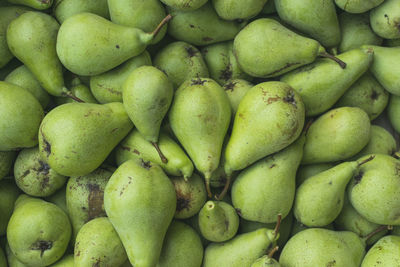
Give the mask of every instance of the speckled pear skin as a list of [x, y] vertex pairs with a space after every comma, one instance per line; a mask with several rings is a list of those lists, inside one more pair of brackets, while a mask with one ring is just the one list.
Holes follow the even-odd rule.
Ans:
[[69, 255], [64, 255], [64, 257], [63, 258], [52, 265], [50, 266], [53, 267], [74, 267], [74, 255], [72, 254], [67, 254]]
[[362, 46], [366, 49], [372, 50], [374, 53], [374, 60], [371, 66], [370, 65], [370, 70], [375, 77], [382, 86], [389, 92], [396, 95], [400, 95], [400, 66], [398, 63], [400, 60], [400, 47], [392, 47], [370, 46]]
[[0, 180], [7, 176], [10, 172], [11, 171], [14, 164], [17, 153], [14, 151], [0, 151]]
[[114, 173], [110, 179], [106, 187], [104, 197], [104, 206], [107, 214], [116, 231], [120, 237], [128, 256], [130, 262], [133, 266], [140, 267], [145, 267], [156, 266], [162, 249], [163, 240], [174, 215], [176, 207], [176, 195], [174, 187], [169, 179], [158, 165], [140, 160], [132, 159], [121, 165]]
[[47, 114], [40, 127], [39, 142], [39, 149], [41, 156], [46, 163], [58, 173], [67, 176], [75, 176], [88, 174], [100, 166], [112, 150], [129, 132], [132, 129], [133, 125], [125, 111], [123, 104], [118, 102], [106, 104], [76, 103], [69, 103], [56, 107]]
[[204, 175], [206, 179], [210, 179], [212, 172], [218, 168], [224, 139], [228, 129], [231, 117], [231, 110], [228, 97], [220, 86], [214, 80], [206, 78], [189, 79], [181, 85], [176, 92], [169, 113], [169, 117], [170, 125], [175, 135], [193, 162], [196, 168]]
[[391, 95], [387, 110], [388, 117], [390, 121], [390, 123], [395, 130], [396, 132], [400, 133], [400, 120], [398, 114], [400, 114], [400, 96], [392, 95]]
[[168, 27], [168, 34], [178, 40], [183, 41], [197, 46], [201, 46], [235, 39], [235, 35], [239, 32], [243, 25], [244, 24], [233, 21], [227, 21], [220, 18], [212, 6], [210, 1], [201, 7], [193, 11], [182, 11], [170, 8], [166, 8], [173, 17]]
[[148, 66], [152, 65], [151, 59], [149, 53], [145, 51], [139, 55], [128, 60], [119, 66], [111, 70], [101, 74], [90, 77], [90, 89], [92, 93], [98, 102], [103, 104], [113, 102], [122, 102], [122, 86], [125, 81], [132, 71], [141, 66], [148, 65]]
[[35, 12], [31, 11], [25, 13], [10, 23], [7, 32], [7, 42], [10, 50], [33, 74], [39, 82], [42, 87], [50, 94], [56, 96], [61, 96], [66, 94], [68, 90], [65, 88], [61, 62], [58, 58], [56, 52], [56, 42], [57, 36], [60, 26], [56, 20], [50, 15], [40, 12]]
[[262, 18], [254, 21], [249, 24], [238, 33], [235, 38], [233, 50], [241, 69], [248, 74], [254, 77], [266, 78], [279, 76], [303, 65], [309, 64], [315, 60], [319, 52], [320, 44], [315, 40], [301, 36], [288, 29], [275, 20], [267, 18]]
[[156, 267], [200, 267], [202, 262], [204, 251], [200, 238], [196, 231], [189, 226], [179, 221], [173, 221], [169, 227], [164, 240], [163, 247], [159, 260]]
[[[278, 151], [284, 148], [294, 142], [299, 137], [304, 124], [304, 118], [305, 114], [303, 102], [297, 92], [285, 83], [279, 82], [265, 82], [257, 85], [248, 91], [240, 103], [236, 113], [231, 136], [225, 150], [225, 170], [227, 174], [231, 174], [235, 170], [241, 170], [262, 158]], [[277, 128], [271, 128], [270, 125], [277, 125]]]
[[298, 1], [284, 0], [275, 0], [275, 6], [280, 18], [285, 22], [304, 33], [320, 42], [325, 47], [336, 47], [339, 43], [341, 39], [341, 33], [334, 3], [330, 0], [321, 0], [308, 1], [302, 0]]
[[231, 106], [232, 110], [232, 117], [234, 118], [235, 115], [238, 108], [239, 104], [245, 95], [254, 85], [246, 80], [238, 79], [233, 79], [223, 85], [223, 87], [230, 101]]
[[321, 163], [317, 164], [301, 165], [298, 169], [298, 170], [296, 174], [296, 186], [298, 187], [307, 179], [321, 172], [331, 168], [335, 166], [335, 164], [333, 163]]
[[281, 266], [278, 261], [272, 258], [271, 258], [267, 255], [264, 256], [256, 260], [251, 266], [252, 267], [281, 267]]
[[93, 13], [108, 19], [110, 15], [109, 16], [109, 11], [108, 7], [107, 0], [88, 0], [84, 1], [76, 0], [54, 0], [53, 11], [54, 15], [61, 24], [68, 18], [76, 14], [84, 12], [88, 12]]
[[369, 0], [365, 1], [355, 0], [335, 0], [336, 5], [340, 8], [344, 10], [349, 13], [363, 13], [368, 11], [378, 6], [386, 0]]
[[[353, 178], [349, 185], [348, 193], [349, 199], [352, 205], [364, 218], [373, 223], [385, 225], [396, 225], [400, 224], [400, 193], [399, 195], [400, 182], [399, 175], [400, 161], [388, 155], [378, 154], [374, 154], [374, 159], [362, 165], [359, 169], [358, 173]], [[366, 158], [370, 157], [370, 155], [357, 160], [361, 161]]]
[[367, 71], [373, 60], [374, 56], [372, 51], [368, 50], [355, 49], [335, 56], [346, 63], [346, 68], [342, 68], [333, 60], [324, 58], [318, 59], [314, 63], [292, 71], [282, 76], [280, 80], [292, 86], [301, 96], [304, 102], [306, 112], [306, 116], [313, 116], [318, 115], [330, 109], [346, 91], [355, 82]]
[[6, 82], [0, 81], [0, 116], [2, 119], [0, 123], [0, 151], [8, 151], [37, 145], [38, 141], [37, 139], [39, 126], [44, 116], [43, 108], [34, 96], [26, 90], [18, 86]]
[[265, 254], [270, 249], [276, 246], [276, 241], [279, 237], [279, 234], [275, 235], [274, 231], [266, 228], [262, 228], [248, 233], [237, 235], [231, 240], [221, 243], [212, 243], [206, 247], [203, 262], [203, 267], [237, 267], [250, 266], [257, 259]]
[[362, 262], [361, 267], [370, 267], [382, 265], [383, 266], [395, 266], [400, 264], [400, 258], [399, 254], [400, 246], [400, 237], [393, 235], [390, 235], [383, 237], [377, 242], [374, 245], [367, 253], [364, 258]]
[[[359, 152], [366, 146], [370, 139], [370, 121], [368, 116], [362, 109], [355, 107], [342, 107], [328, 111], [315, 120], [308, 129], [306, 143], [305, 142], [302, 164], [328, 163], [346, 159], [355, 155]], [[353, 134], [357, 131], [357, 135]]]
[[339, 266], [356, 267], [360, 266], [363, 257], [365, 253], [365, 243], [354, 233], [347, 231], [342, 231], [342, 232], [317, 228], [311, 228], [302, 231], [292, 237], [283, 249], [280, 256], [279, 261], [281, 265], [286, 267], [309, 266]]
[[49, 8], [53, 4], [53, 0], [6, 0], [10, 3], [27, 6], [38, 10], [44, 10]]
[[205, 4], [208, 0], [160, 0], [161, 2], [170, 7], [175, 9], [180, 10], [186, 11], [195, 10], [199, 8]]
[[227, 20], [248, 19], [253, 17], [260, 13], [264, 6], [268, 0], [246, 0], [242, 1], [228, 0], [212, 0], [213, 6], [219, 16], [224, 19]]
[[0, 236], [5, 236], [8, 223], [8, 222], [13, 212], [14, 206], [14, 204], [21, 192], [13, 180], [14, 179], [8, 178], [6, 178], [0, 181]]
[[154, 66], [165, 72], [170, 80], [173, 84], [176, 89], [184, 82], [189, 79], [194, 78], [201, 77], [205, 78], [209, 77], [209, 72], [206, 64], [199, 50], [195, 47], [188, 43], [179, 41], [167, 45], [160, 50], [156, 55], [154, 59]]
[[396, 39], [400, 38], [400, 2], [393, 0], [385, 0], [382, 4], [370, 11], [370, 21], [373, 31], [381, 37], [387, 39]]
[[99, 266], [119, 266], [127, 260], [127, 255], [120, 239], [109, 219], [105, 217], [101, 217], [92, 220], [83, 225], [77, 236], [74, 249], [74, 267]]

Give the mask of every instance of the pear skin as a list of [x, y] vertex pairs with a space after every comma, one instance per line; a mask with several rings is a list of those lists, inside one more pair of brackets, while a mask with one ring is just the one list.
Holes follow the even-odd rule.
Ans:
[[340, 8], [349, 13], [363, 13], [368, 11], [378, 6], [386, 0], [370, 0], [366, 1], [352, 0], [335, 0], [336, 5]]
[[160, 0], [161, 2], [170, 7], [179, 10], [185, 10], [183, 11], [195, 10], [199, 8], [204, 5], [207, 1], [208, 0]]
[[21, 192], [13, 180], [13, 179], [6, 178], [0, 181], [0, 236], [4, 236], [6, 233], [7, 226], [10, 218], [13, 212], [14, 206], [14, 204]]
[[248, 19], [253, 17], [260, 13], [264, 6], [268, 0], [246, 0], [242, 1], [228, 0], [212, 0], [213, 6], [219, 16], [220, 17], [226, 20]]
[[44, 10], [50, 8], [53, 3], [53, 0], [6, 0], [10, 3], [27, 6], [38, 10]]
[[400, 96], [395, 95], [391, 95], [387, 110], [388, 117], [390, 121], [390, 123], [395, 130], [396, 132], [400, 133], [400, 121], [398, 115], [400, 111]]
[[64, 257], [63, 258], [52, 265], [49, 267], [74, 267], [74, 255], [72, 254], [67, 254], [69, 255], [64, 255]]
[[106, 0], [88, 0], [84, 1], [76, 0], [54, 0], [53, 11], [54, 15], [61, 24], [68, 18], [74, 15], [79, 13], [88, 12], [93, 13], [108, 19], [110, 17], [108, 5]]
[[296, 174], [296, 186], [298, 187], [307, 179], [319, 173], [331, 168], [335, 166], [335, 164], [333, 163], [319, 163], [321, 164], [317, 164], [301, 165], [298, 169], [298, 170]]
[[400, 264], [400, 258], [399, 254], [400, 246], [400, 236], [389, 235], [384, 237], [383, 237], [377, 242], [372, 247], [365, 256], [362, 262], [361, 267], [370, 267], [382, 265], [383, 266], [396, 266]]
[[245, 95], [254, 85], [251, 83], [245, 80], [239, 79], [235, 79], [231, 80], [223, 86], [224, 89], [229, 98], [232, 110], [232, 117], [234, 118], [235, 115], [238, 108], [239, 104]]
[[382, 4], [375, 8], [371, 10], [370, 15], [370, 23], [373, 30], [376, 34], [383, 38], [388, 39], [396, 39], [400, 38], [400, 3], [395, 0], [385, 0]]

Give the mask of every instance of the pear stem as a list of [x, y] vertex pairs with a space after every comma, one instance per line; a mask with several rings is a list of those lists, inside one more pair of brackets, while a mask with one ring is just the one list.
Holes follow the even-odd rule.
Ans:
[[210, 179], [205, 178], [207, 179], [205, 179], [206, 190], [209, 198], [213, 198], [211, 197], [213, 196], [210, 188]]
[[166, 164], [168, 163], [168, 160], [164, 155], [160, 149], [157, 143], [155, 142], [151, 142], [151, 143], [155, 148], [159, 155], [163, 163]]
[[334, 61], [339, 64], [342, 69], [345, 69], [347, 65], [347, 64], [338, 58], [326, 52], [320, 52], [319, 56], [321, 57], [328, 58]]
[[229, 188], [231, 180], [231, 175], [228, 175], [227, 178], [226, 182], [223, 189], [219, 195], [217, 196], [216, 197], [217, 200], [222, 200], [226, 194]]
[[65, 93], [65, 96], [70, 98], [77, 102], [81, 103], [85, 103], [86, 102], [72, 94], [72, 92], [68, 91], [69, 92]]
[[280, 229], [280, 227], [282, 219], [282, 214], [278, 214], [277, 223], [274, 230], [274, 238], [275, 240], [277, 236]]
[[387, 225], [383, 225], [379, 227], [372, 232], [368, 234], [368, 235], [362, 238], [365, 241], [369, 240], [371, 237], [380, 232], [386, 229], [389, 229], [389, 226]]
[[279, 250], [279, 246], [275, 246], [274, 248], [270, 250], [267, 256], [270, 258], [272, 258], [275, 252], [277, 252]]
[[170, 14], [168, 14], [160, 23], [156, 28], [151, 34], [152, 36], [153, 34], [153, 38], [157, 35], [164, 25], [170, 21], [172, 19], [172, 15]]
[[374, 159], [376, 157], [373, 155], [368, 158], [359, 163], [358, 162], [358, 166], [360, 166]]

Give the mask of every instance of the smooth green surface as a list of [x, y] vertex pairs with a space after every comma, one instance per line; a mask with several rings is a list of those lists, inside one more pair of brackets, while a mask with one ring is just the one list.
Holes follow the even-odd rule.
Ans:
[[198, 9], [199, 8], [205, 4], [208, 0], [159, 0], [166, 5], [178, 10], [185, 10], [185, 11]]
[[10, 3], [27, 6], [39, 10], [44, 10], [49, 8], [53, 4], [53, 0], [6, 0]]
[[363, 13], [368, 11], [378, 6], [386, 0], [335, 0], [336, 5], [345, 11], [349, 13]]
[[400, 96], [392, 95], [391, 94], [387, 111], [388, 117], [392, 126], [396, 131], [396, 132], [400, 133], [400, 116], [399, 118], [400, 110]]
[[400, 266], [400, 237], [398, 236], [389, 235], [382, 238], [369, 250], [364, 259], [360, 267], [372, 267], [381, 265], [382, 266]]
[[55, 0], [53, 7], [53, 14], [61, 24], [68, 18], [76, 14], [87, 12], [93, 13], [108, 19], [110, 17], [107, 2], [107, 0], [84, 0], [86, 1], [78, 0]]
[[370, 23], [373, 30], [376, 34], [383, 38], [388, 39], [396, 39], [400, 38], [400, 2], [396, 0], [385, 0], [382, 4], [370, 11]]
[[301, 165], [298, 169], [298, 170], [296, 174], [296, 183], [297, 187], [298, 187], [307, 179], [321, 172], [331, 168], [332, 167], [336, 165], [332, 163], [321, 163], [317, 164]]
[[254, 85], [246, 80], [238, 79], [233, 79], [223, 85], [223, 87], [230, 101], [231, 106], [232, 110], [232, 117], [234, 118], [239, 105], [239, 104], [244, 97], [245, 95]]
[[[217, 13], [219, 17], [226, 20], [249, 19], [255, 16], [261, 12], [264, 6], [268, 0], [243, 0], [239, 1], [235, 0], [212, 0], [213, 6]], [[272, 1], [274, 0], [269, 0]]]
[[74, 267], [74, 256], [71, 254], [67, 255], [63, 255], [65, 256], [63, 258], [52, 265], [49, 266], [52, 267]]

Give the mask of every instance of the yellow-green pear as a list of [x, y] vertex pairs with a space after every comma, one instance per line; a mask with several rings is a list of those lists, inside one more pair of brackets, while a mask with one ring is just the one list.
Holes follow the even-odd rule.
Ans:
[[64, 255], [64, 257], [63, 258], [52, 265], [49, 266], [52, 267], [74, 267], [74, 255], [72, 254], [67, 254], [69, 255]]
[[400, 237], [393, 235], [389, 235], [384, 237], [383, 237], [371, 247], [365, 256], [360, 267], [390, 266], [400, 266]]
[[205, 4], [208, 0], [160, 0], [161, 2], [170, 7], [179, 10], [194, 10], [199, 8]]
[[53, 4], [53, 0], [6, 0], [10, 3], [27, 6], [38, 10], [44, 10], [49, 8]]
[[369, 0], [365, 1], [355, 0], [335, 0], [336, 5], [340, 8], [349, 13], [363, 13], [368, 11], [378, 6], [386, 0]]
[[223, 87], [230, 101], [231, 106], [232, 110], [232, 117], [234, 118], [235, 115], [238, 108], [239, 104], [245, 95], [254, 85], [251, 83], [245, 80], [239, 79], [233, 79], [226, 83]]
[[68, 18], [74, 15], [79, 13], [88, 12], [96, 14], [105, 18], [109, 18], [110, 14], [109, 15], [109, 10], [107, 0], [87, 0], [83, 1], [79, 0], [54, 0], [53, 11], [54, 15], [61, 24]]
[[317, 164], [301, 165], [298, 169], [298, 170], [296, 174], [296, 186], [299, 187], [306, 179], [335, 166], [335, 164], [333, 163], [321, 163]]
[[10, 249], [9, 245], [7, 242], [5, 249], [6, 254], [7, 258], [8, 266], [11, 267], [27, 267], [29, 266], [19, 261], [15, 256]]
[[252, 267], [281, 267], [281, 266], [278, 261], [273, 258], [272, 257], [274, 253], [278, 250], [278, 247], [275, 247], [266, 255], [256, 260], [251, 266]]
[[260, 13], [264, 6], [268, 0], [244, 0], [240, 1], [230, 0], [212, 0], [212, 4], [218, 15], [220, 17], [227, 20], [249, 19]]
[[400, 38], [400, 2], [396, 0], [385, 0], [382, 4], [375, 8], [371, 10], [370, 15], [370, 23], [373, 30], [376, 34], [383, 38], [388, 39], [396, 39]]

